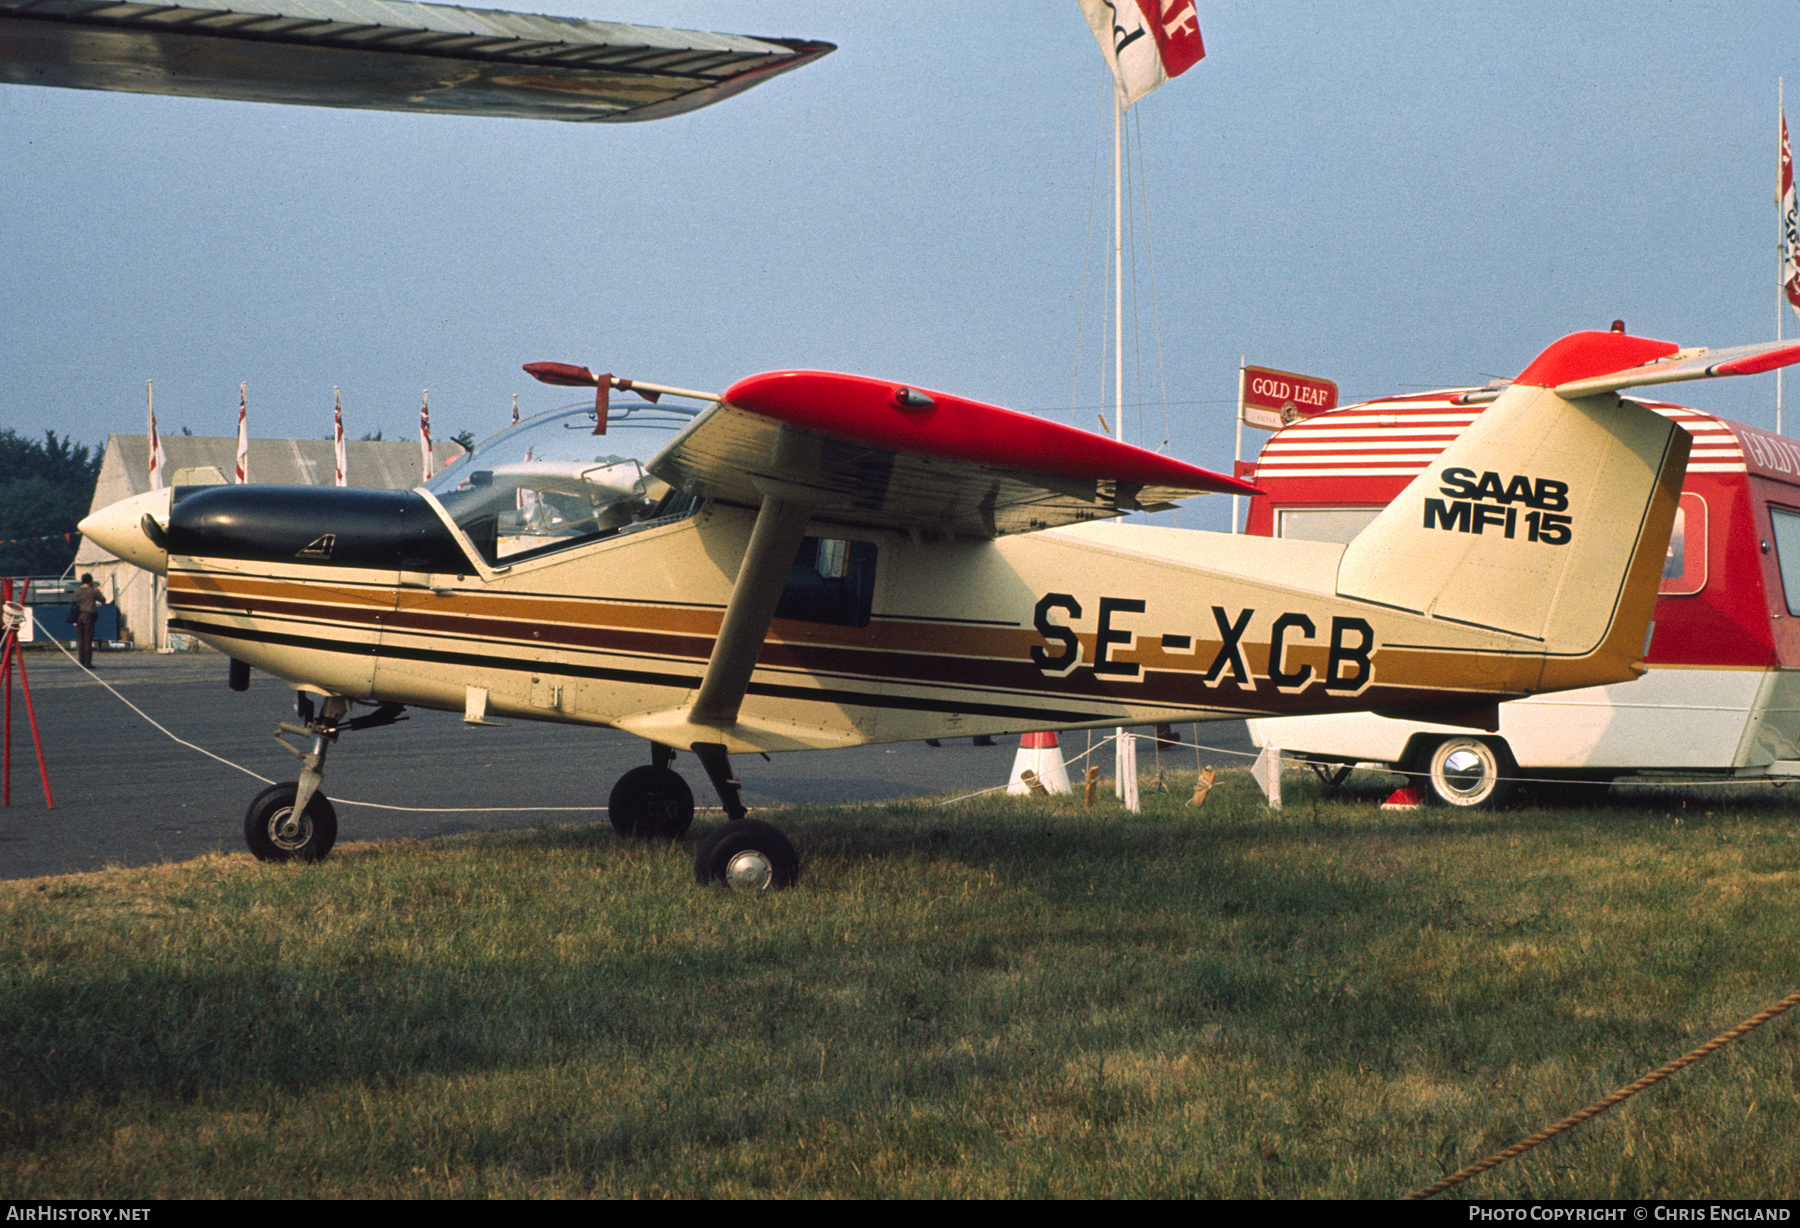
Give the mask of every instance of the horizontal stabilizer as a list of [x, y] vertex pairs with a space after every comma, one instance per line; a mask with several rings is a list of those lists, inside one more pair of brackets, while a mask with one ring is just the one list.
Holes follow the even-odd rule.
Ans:
[[1800, 341], [1776, 341], [1717, 350], [1701, 347], [1682, 349], [1671, 343], [1632, 337], [1623, 334], [1590, 332], [1571, 335], [1546, 350], [1519, 378], [1516, 382], [1550, 388], [1564, 398], [1575, 398], [1637, 387], [1717, 377], [1758, 374], [1800, 362]]

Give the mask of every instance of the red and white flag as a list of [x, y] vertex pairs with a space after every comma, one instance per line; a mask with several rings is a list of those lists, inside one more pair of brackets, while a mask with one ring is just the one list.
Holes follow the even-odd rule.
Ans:
[[335, 485], [341, 488], [347, 486], [347, 457], [339, 389], [334, 386], [334, 425]]
[[1193, 0], [1080, 0], [1081, 6], [1116, 81], [1125, 109], [1170, 79], [1177, 77], [1205, 56]]
[[1800, 314], [1800, 214], [1797, 210], [1792, 158], [1784, 112], [1780, 120], [1778, 199], [1781, 223], [1781, 280], [1783, 292], [1796, 312]]
[[422, 461], [423, 481], [429, 482], [433, 474], [432, 447], [429, 421], [428, 398], [428, 389], [422, 393], [422, 400], [420, 424], [420, 437]]
[[167, 458], [157, 428], [153, 400], [153, 382], [147, 381], [149, 480], [151, 490], [162, 490], [166, 484]]
[[245, 484], [247, 480], [248, 439], [247, 434], [247, 383], [240, 383], [240, 411], [239, 415], [235, 472], [236, 484]]

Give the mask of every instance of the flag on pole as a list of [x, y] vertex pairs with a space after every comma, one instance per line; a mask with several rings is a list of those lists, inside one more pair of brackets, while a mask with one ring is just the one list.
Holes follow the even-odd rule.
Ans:
[[515, 426], [519, 424], [520, 420], [520, 415], [518, 405], [518, 398], [517, 394], [513, 394], [512, 403], [512, 413], [511, 424]]
[[334, 427], [335, 485], [341, 488], [347, 486], [347, 457], [339, 389], [334, 386]]
[[433, 475], [432, 456], [432, 447], [429, 420], [428, 399], [428, 389], [422, 393], [422, 400], [420, 426], [420, 437], [422, 461], [423, 481], [428, 483]]
[[247, 434], [247, 383], [240, 383], [240, 411], [238, 421], [238, 427], [235, 478], [237, 484], [245, 484], [247, 480], [248, 439]]
[[1781, 220], [1781, 245], [1782, 251], [1781, 278], [1783, 292], [1794, 310], [1800, 314], [1800, 213], [1797, 209], [1791, 150], [1784, 112], [1780, 119], [1780, 131], [1778, 197]]
[[160, 440], [154, 412], [153, 395], [153, 382], [147, 381], [149, 480], [151, 490], [160, 490], [165, 487], [166, 481], [167, 458]]
[[1114, 76], [1125, 109], [1159, 86], [1186, 71], [1205, 56], [1193, 0], [1080, 0], [1082, 9]]

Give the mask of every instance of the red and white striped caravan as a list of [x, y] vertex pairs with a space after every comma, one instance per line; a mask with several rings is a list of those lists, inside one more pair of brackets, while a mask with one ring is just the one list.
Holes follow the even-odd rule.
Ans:
[[[1679, 423], [1695, 440], [1655, 611], [1644, 677], [1637, 681], [1517, 700], [1501, 704], [1495, 732], [1358, 713], [1250, 720], [1255, 742], [1321, 764], [1369, 763], [1416, 774], [1431, 796], [1450, 804], [1474, 806], [1504, 801], [1516, 780], [1538, 781], [1543, 792], [1595, 796], [1621, 774], [1775, 778], [1800, 776], [1800, 452], [1799, 442], [1679, 405], [1640, 401]], [[1272, 435], [1249, 474], [1269, 497], [1252, 501], [1245, 530], [1254, 535], [1346, 542], [1431, 462], [1480, 412], [1492, 393], [1452, 390], [1366, 402], [1298, 422]], [[1542, 533], [1549, 515], [1521, 507], [1489, 511], [1491, 532]], [[1479, 532], [1447, 486], [1434, 511], [1451, 527]], [[1467, 483], [1476, 487], [1486, 475], [1468, 474]]]

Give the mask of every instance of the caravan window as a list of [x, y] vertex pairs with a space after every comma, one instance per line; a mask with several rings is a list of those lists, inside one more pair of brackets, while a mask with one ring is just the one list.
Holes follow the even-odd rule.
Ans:
[[1379, 507], [1297, 507], [1275, 509], [1275, 536], [1281, 538], [1347, 544], [1374, 520], [1383, 509]]
[[1680, 498], [1658, 594], [1669, 596], [1697, 594], [1706, 586], [1708, 572], [1708, 552], [1707, 507], [1703, 498], [1691, 492], [1683, 492]]
[[1771, 505], [1769, 509], [1779, 568], [1789, 614], [1800, 614], [1800, 605], [1795, 604], [1800, 596], [1800, 512]]

